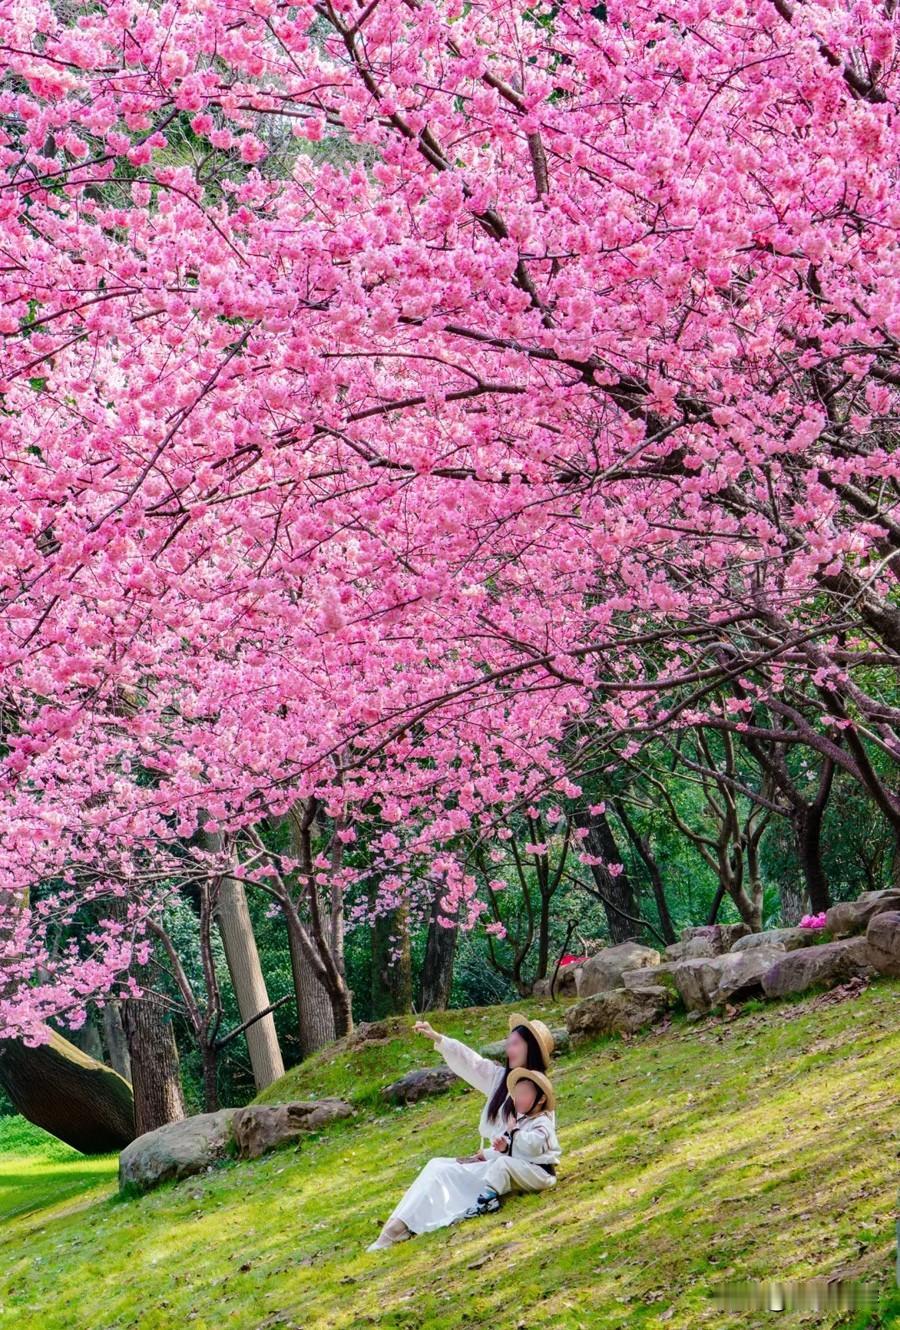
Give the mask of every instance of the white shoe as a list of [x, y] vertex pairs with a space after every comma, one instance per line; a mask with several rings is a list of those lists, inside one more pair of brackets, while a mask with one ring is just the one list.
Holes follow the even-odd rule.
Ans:
[[366, 1248], [366, 1252], [371, 1252], [385, 1249], [399, 1242], [405, 1241], [412, 1237], [412, 1233], [407, 1229], [395, 1236], [385, 1236], [383, 1233], [379, 1235], [378, 1239]]

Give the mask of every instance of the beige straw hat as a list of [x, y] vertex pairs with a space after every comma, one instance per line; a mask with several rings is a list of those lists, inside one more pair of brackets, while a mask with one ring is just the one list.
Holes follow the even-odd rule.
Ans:
[[511, 1032], [516, 1026], [522, 1025], [529, 1029], [539, 1044], [543, 1055], [545, 1069], [549, 1068], [551, 1057], [555, 1044], [554, 1037], [545, 1023], [537, 1019], [530, 1020], [522, 1014], [516, 1012], [509, 1016], [508, 1028]]
[[543, 1091], [546, 1096], [545, 1112], [551, 1112], [555, 1111], [556, 1098], [554, 1089], [549, 1079], [541, 1072], [526, 1068], [516, 1068], [509, 1073], [507, 1079], [507, 1089], [511, 1095], [514, 1086], [520, 1081], [525, 1080], [531, 1081]]

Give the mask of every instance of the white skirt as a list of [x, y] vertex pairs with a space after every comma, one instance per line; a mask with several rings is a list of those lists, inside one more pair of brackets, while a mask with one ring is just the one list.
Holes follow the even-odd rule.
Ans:
[[390, 1216], [403, 1221], [412, 1233], [416, 1234], [440, 1228], [459, 1218], [473, 1205], [487, 1182], [502, 1194], [512, 1188], [535, 1192], [554, 1185], [556, 1179], [538, 1166], [525, 1160], [496, 1158], [480, 1161], [461, 1163], [454, 1157], [434, 1157], [424, 1166]]

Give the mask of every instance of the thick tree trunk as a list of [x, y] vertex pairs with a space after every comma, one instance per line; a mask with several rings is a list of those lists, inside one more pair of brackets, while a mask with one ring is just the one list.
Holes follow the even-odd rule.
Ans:
[[171, 1021], [167, 1016], [160, 1001], [151, 991], [143, 997], [126, 999], [122, 1005], [123, 1023], [128, 1043], [134, 1093], [136, 1130], [139, 1135], [170, 1122], [182, 1120], [186, 1114], [180, 1078], [178, 1053]]
[[334, 1012], [328, 992], [302, 954], [302, 950], [293, 932], [289, 929], [289, 942], [302, 1056], [307, 1057], [336, 1038]]
[[442, 926], [437, 919], [444, 916], [439, 904], [444, 889], [439, 887], [432, 902], [420, 987], [420, 1011], [442, 1011], [448, 1007], [452, 989], [453, 969], [458, 933], [458, 924], [455, 919], [452, 926]]
[[51, 1029], [49, 1042], [32, 1048], [18, 1041], [3, 1041], [0, 1045], [0, 1082], [19, 1113], [32, 1122], [85, 1154], [99, 1154], [123, 1149], [135, 1136], [135, 1107], [131, 1086], [113, 1070], [92, 1058]]
[[[234, 879], [225, 877], [221, 882], [217, 899], [216, 917], [242, 1022], [248, 1020], [271, 1004], [260, 961], [244, 886]], [[256, 1089], [262, 1090], [285, 1073], [273, 1014], [270, 1013], [250, 1026], [245, 1033]]]
[[828, 909], [831, 903], [829, 890], [821, 855], [821, 831], [824, 808], [812, 804], [796, 812], [794, 819], [798, 854], [807, 894], [812, 912], [817, 914]]
[[404, 905], [376, 917], [371, 926], [372, 989], [371, 998], [373, 1019], [380, 1019], [388, 1015], [408, 1013], [412, 1005], [411, 964], [408, 907]]
[[600, 898], [606, 913], [611, 941], [615, 944], [638, 938], [641, 928], [632, 887], [627, 870], [616, 876], [609, 875], [606, 864], [624, 862], [605, 814], [579, 814], [576, 818], [576, 825], [587, 828], [588, 834], [583, 843], [589, 854], [602, 858], [604, 863], [591, 866], [591, 872]]
[[108, 999], [102, 1007], [103, 1028], [109, 1063], [119, 1075], [131, 1082], [131, 1067], [127, 1040], [123, 1024], [120, 1003], [114, 999]]
[[781, 921], [783, 926], [796, 926], [803, 914], [807, 912], [806, 895], [798, 880], [793, 875], [788, 882], [782, 885], [779, 890], [781, 909]]

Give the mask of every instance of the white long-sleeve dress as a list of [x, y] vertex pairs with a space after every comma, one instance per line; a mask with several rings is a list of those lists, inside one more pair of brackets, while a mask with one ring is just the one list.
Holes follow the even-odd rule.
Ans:
[[561, 1153], [556, 1134], [555, 1113], [544, 1113], [531, 1118], [518, 1118], [511, 1126], [512, 1154], [495, 1151], [490, 1144], [493, 1138], [505, 1133], [507, 1124], [489, 1115], [489, 1103], [505, 1073], [504, 1068], [457, 1040], [442, 1035], [434, 1044], [452, 1070], [486, 1096], [478, 1128], [485, 1160], [462, 1163], [455, 1157], [437, 1157], [430, 1160], [420, 1172], [390, 1216], [403, 1221], [411, 1232], [417, 1234], [445, 1226], [462, 1216], [473, 1205], [484, 1186], [491, 1186], [501, 1195], [511, 1190], [538, 1191], [553, 1186], [557, 1178], [542, 1165], [556, 1166]]

